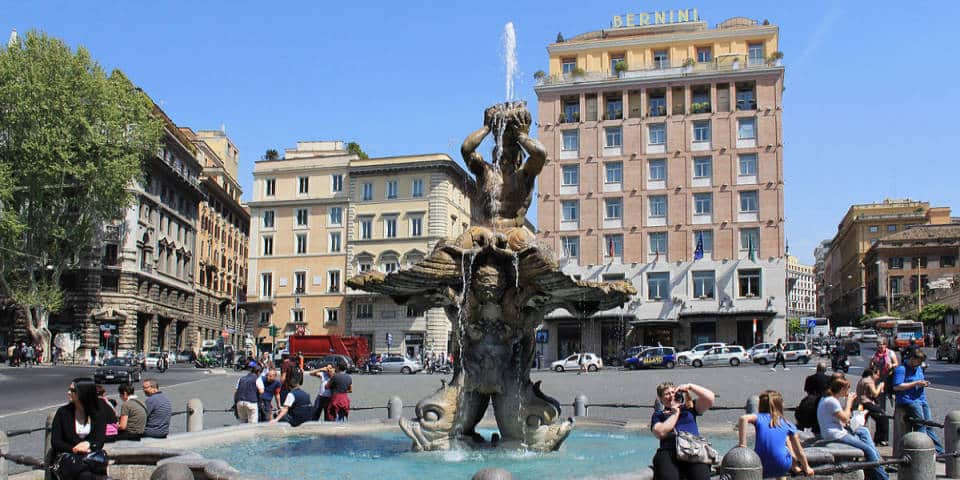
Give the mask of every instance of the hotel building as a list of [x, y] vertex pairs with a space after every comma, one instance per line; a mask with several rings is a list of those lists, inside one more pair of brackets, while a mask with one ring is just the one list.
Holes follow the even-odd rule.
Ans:
[[538, 136], [551, 157], [539, 180], [538, 210], [539, 238], [560, 252], [563, 271], [580, 278], [594, 280], [629, 279], [641, 292], [624, 308], [599, 313], [589, 318], [577, 318], [561, 310], [549, 316], [543, 328], [550, 332], [543, 353], [546, 361], [577, 351], [596, 352], [608, 359], [617, 357], [625, 346], [660, 343], [683, 349], [708, 341], [736, 342], [744, 346], [785, 336], [786, 262], [784, 247], [782, 100], [784, 73], [778, 50], [778, 26], [737, 17], [710, 28], [695, 12], [685, 11], [683, 15], [646, 15], [647, 25], [637, 25], [633, 15], [614, 20], [612, 28], [589, 32], [548, 45], [549, 71], [537, 74]]
[[789, 300], [787, 314], [788, 318], [812, 317], [816, 315], [817, 310], [815, 274], [814, 276], [814, 266], [802, 264], [797, 257], [790, 255], [787, 258], [787, 291]]

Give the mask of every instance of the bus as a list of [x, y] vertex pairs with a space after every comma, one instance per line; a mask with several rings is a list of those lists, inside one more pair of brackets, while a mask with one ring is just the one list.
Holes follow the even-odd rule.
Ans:
[[828, 318], [802, 317], [800, 319], [802, 327], [806, 329], [809, 338], [825, 337], [830, 335], [831, 333], [830, 323]]
[[910, 320], [885, 320], [879, 321], [874, 324], [874, 328], [878, 334], [887, 337], [892, 347], [899, 349], [909, 346], [911, 340], [915, 340], [916, 344], [921, 347], [925, 347], [924, 336], [924, 328], [922, 323]]

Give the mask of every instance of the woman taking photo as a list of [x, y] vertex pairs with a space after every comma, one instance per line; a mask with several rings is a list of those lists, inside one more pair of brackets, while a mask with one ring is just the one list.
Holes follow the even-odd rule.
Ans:
[[101, 410], [106, 408], [103, 401], [98, 398], [94, 381], [89, 378], [75, 378], [67, 391], [68, 403], [57, 410], [52, 424], [51, 441], [51, 456], [55, 463], [55, 473], [60, 480], [85, 480], [96, 479], [105, 474], [106, 465], [97, 460], [105, 458], [102, 453], [106, 430], [106, 417]]
[[696, 417], [707, 411], [714, 404], [714, 392], [696, 384], [688, 384], [677, 386], [668, 382], [657, 385], [657, 395], [659, 402], [663, 405], [663, 409], [654, 412], [651, 422], [651, 429], [656, 438], [660, 440], [660, 445], [653, 459], [654, 477], [659, 480], [706, 480], [710, 478], [710, 465], [703, 463], [695, 463], [678, 460], [676, 452], [676, 432], [687, 432], [699, 437], [699, 431], [696, 421]]
[[[849, 433], [845, 427], [849, 424], [853, 414], [853, 406], [858, 395], [849, 393], [850, 385], [845, 378], [834, 378], [831, 383], [826, 396], [822, 398], [818, 406], [817, 415], [823, 441], [843, 443], [863, 451], [867, 462], [876, 462], [881, 458], [866, 427], [862, 426]], [[868, 480], [885, 480], [889, 478], [883, 467], [876, 467], [862, 470]]]

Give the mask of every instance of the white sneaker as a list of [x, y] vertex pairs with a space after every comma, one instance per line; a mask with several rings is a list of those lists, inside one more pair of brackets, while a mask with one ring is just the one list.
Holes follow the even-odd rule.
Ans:
[[776, 370], [776, 368], [775, 367], [771, 367], [770, 370], [775, 372]]

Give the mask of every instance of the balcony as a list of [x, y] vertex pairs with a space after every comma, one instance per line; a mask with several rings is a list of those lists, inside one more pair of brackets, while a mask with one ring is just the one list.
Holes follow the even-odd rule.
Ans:
[[692, 77], [739, 71], [752, 71], [775, 70], [782, 68], [780, 59], [770, 59], [761, 62], [748, 60], [745, 54], [718, 55], [709, 63], [694, 63], [684, 60], [674, 60], [667, 64], [652, 65], [637, 69], [633, 69], [620, 72], [589, 72], [560, 74], [545, 76], [536, 80], [536, 87], [543, 87], [581, 83], [591, 83], [615, 81], [619, 79], [626, 80], [680, 77]]

